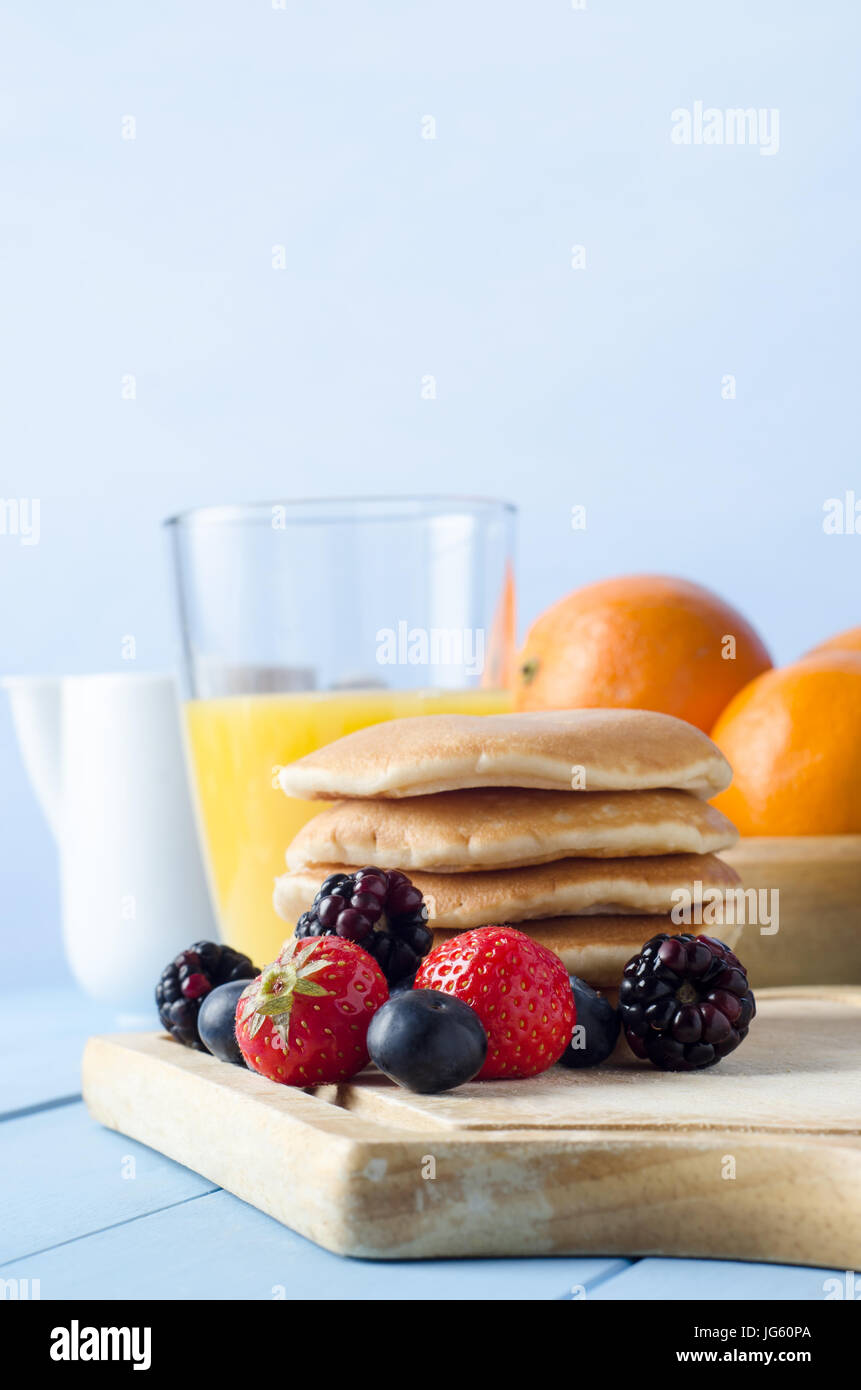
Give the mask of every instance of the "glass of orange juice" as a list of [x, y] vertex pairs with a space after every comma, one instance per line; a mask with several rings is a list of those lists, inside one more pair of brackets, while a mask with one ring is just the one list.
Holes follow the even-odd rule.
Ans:
[[501, 501], [468, 497], [386, 497], [291, 501], [197, 509], [168, 519], [189, 691], [186, 723], [199, 820], [223, 938], [261, 965], [274, 957], [289, 929], [273, 911], [272, 890], [291, 838], [320, 805], [286, 797], [272, 783], [277, 768], [356, 728], [398, 717], [435, 712], [491, 713], [509, 709], [514, 642], [513, 507]]

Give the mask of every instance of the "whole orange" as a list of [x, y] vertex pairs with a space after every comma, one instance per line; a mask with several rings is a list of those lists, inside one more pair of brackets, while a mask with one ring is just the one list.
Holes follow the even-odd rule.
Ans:
[[716, 723], [711, 735], [732, 765], [734, 774], [731, 786], [713, 801], [736, 825], [743, 835], [803, 835], [861, 833], [861, 653], [835, 651], [812, 655], [793, 664], [761, 675], [735, 697]]
[[754, 630], [737, 611], [703, 586], [678, 578], [639, 574], [595, 582], [572, 592], [545, 611], [531, 627], [520, 655], [515, 691], [515, 709], [524, 710], [595, 707], [641, 708], [678, 716], [708, 732], [722, 709], [739, 689], [771, 666], [769, 654]]
[[861, 652], [861, 627], [856, 627], [840, 633], [818, 644], [805, 654], [805, 658], [813, 655], [817, 655], [823, 652], [838, 651]]

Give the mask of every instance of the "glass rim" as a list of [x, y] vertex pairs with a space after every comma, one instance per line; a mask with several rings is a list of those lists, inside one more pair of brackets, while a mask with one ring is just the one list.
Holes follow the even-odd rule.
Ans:
[[437, 494], [380, 494], [276, 499], [247, 503], [205, 505], [186, 509], [165, 518], [162, 523], [163, 527], [176, 529], [202, 526], [271, 523], [273, 507], [284, 507], [288, 513], [295, 510], [295, 521], [331, 520], [335, 517], [327, 514], [346, 508], [354, 513], [352, 520], [403, 521], [405, 513], [393, 509], [407, 508], [412, 519], [420, 519], [425, 507], [429, 517], [435, 507], [442, 513], [469, 510], [479, 514], [495, 512], [511, 516], [517, 513], [517, 505], [504, 499], [479, 495]]

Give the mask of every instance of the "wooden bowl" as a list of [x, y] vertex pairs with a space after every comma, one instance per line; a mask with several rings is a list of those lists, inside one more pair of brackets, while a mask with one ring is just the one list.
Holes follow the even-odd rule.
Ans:
[[[861, 983], [861, 835], [798, 837], [747, 837], [722, 855], [740, 873], [745, 889], [770, 890], [769, 900], [778, 889], [778, 931], [773, 934], [763, 933], [760, 925], [748, 922], [735, 949], [747, 968], [753, 987]], [[700, 928], [720, 936], [718, 926]]]

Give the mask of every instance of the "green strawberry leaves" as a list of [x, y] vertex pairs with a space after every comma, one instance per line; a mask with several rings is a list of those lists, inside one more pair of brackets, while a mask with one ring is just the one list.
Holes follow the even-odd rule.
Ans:
[[314, 941], [307, 943], [300, 949], [298, 940], [294, 937], [285, 947], [279, 959], [264, 971], [258, 989], [249, 995], [240, 1016], [242, 1021], [247, 1024], [249, 1040], [255, 1037], [267, 1019], [271, 1021], [286, 1049], [289, 1039], [289, 1024], [296, 995], [319, 997], [331, 993], [310, 977], [334, 963], [327, 957], [311, 958], [321, 943]]
[[248, 1034], [249, 1040], [253, 1039], [259, 1031], [265, 1021], [265, 1017], [262, 1013], [254, 1012], [248, 1025]]
[[300, 978], [296, 983], [295, 988], [295, 992], [303, 995], [322, 996], [328, 995], [330, 993], [316, 982], [305, 978]]

